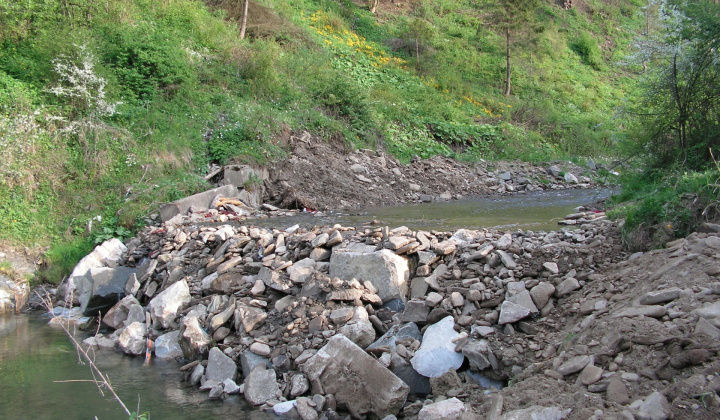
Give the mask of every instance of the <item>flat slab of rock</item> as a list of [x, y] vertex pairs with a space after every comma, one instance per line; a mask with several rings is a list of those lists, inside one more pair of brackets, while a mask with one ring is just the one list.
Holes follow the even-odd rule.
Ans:
[[428, 377], [437, 377], [451, 369], [456, 369], [460, 368], [464, 360], [464, 355], [455, 351], [455, 344], [452, 340], [459, 336], [459, 333], [454, 330], [454, 322], [453, 317], [449, 316], [434, 324], [427, 328], [424, 334], [421, 346], [411, 360], [411, 364], [416, 371], [422, 375]]
[[660, 303], [664, 303], [669, 302], [678, 298], [682, 290], [676, 286], [672, 288], [649, 292], [644, 294], [640, 297], [639, 302], [642, 305], [654, 305]]
[[664, 306], [654, 305], [647, 305], [649, 306], [632, 307], [624, 309], [617, 313], [612, 316], [615, 317], [635, 317], [641, 315], [654, 318], [661, 318], [667, 314], [667, 310]]
[[303, 364], [302, 369], [310, 381], [320, 385], [324, 394], [333, 394], [338, 404], [345, 405], [354, 416], [361, 416], [372, 414], [381, 418], [398, 413], [405, 403], [410, 388], [401, 380], [358, 346], [342, 335], [338, 334], [334, 336], [313, 356]]
[[500, 309], [500, 313], [499, 317], [498, 324], [507, 324], [516, 322], [530, 315], [532, 311], [528, 308], [519, 304], [507, 300], [502, 303]]
[[160, 359], [171, 359], [183, 357], [183, 353], [179, 343], [179, 329], [159, 336], [155, 341], [154, 345], [155, 347], [154, 352], [156, 357]]

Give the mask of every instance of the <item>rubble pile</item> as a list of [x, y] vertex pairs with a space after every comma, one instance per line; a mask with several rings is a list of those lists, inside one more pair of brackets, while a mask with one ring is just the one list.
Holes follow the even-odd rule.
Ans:
[[[124, 290], [125, 298], [104, 308], [84, 304], [87, 316], [100, 309], [103, 323], [116, 331], [89, 339], [88, 344], [117, 347], [129, 355], [144, 355], [148, 338], [154, 342], [154, 357], [187, 361], [188, 380], [217, 399], [239, 392], [252, 404], [282, 416], [307, 419], [346, 413], [358, 418], [370, 415], [380, 418], [392, 415], [422, 418], [472, 418], [515, 387], [500, 389], [509, 382], [543, 377], [584, 387], [588, 391], [614, 401], [618, 380], [633, 376], [620, 372], [622, 350], [630, 343], [658, 344], [657, 338], [631, 338], [627, 343], [618, 338], [627, 328], [642, 328], [653, 319], [674, 316], [662, 303], [682, 294], [679, 289], [648, 294], [635, 307], [618, 300], [631, 286], [602, 274], [625, 259], [616, 225], [599, 213], [580, 213], [567, 216], [579, 229], [550, 232], [500, 232], [495, 230], [442, 232], [372, 226], [269, 229], [238, 225], [215, 209], [173, 218], [159, 226], [148, 227], [124, 246], [120, 260], [71, 279], [79, 296], [92, 295], [80, 303], [93, 301], [95, 290]], [[682, 367], [705, 362], [714, 352], [692, 352]], [[561, 334], [572, 322], [573, 340]], [[437, 417], [437, 410], [455, 413], [456, 417]], [[661, 336], [659, 343], [670, 343], [670, 333]], [[506, 408], [526, 409], [504, 400]]]

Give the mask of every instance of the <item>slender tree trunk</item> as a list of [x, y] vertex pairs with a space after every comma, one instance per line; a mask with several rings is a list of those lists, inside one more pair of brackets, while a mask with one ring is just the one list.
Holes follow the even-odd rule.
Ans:
[[420, 69], [419, 58], [419, 43], [417, 38], [415, 39], [416, 53], [416, 65], [418, 71]]
[[509, 96], [511, 92], [511, 54], [510, 29], [505, 27], [506, 45], [506, 77], [505, 96]]
[[240, 40], [244, 39], [246, 30], [249, 0], [244, 0], [244, 1], [241, 26], [240, 33]]

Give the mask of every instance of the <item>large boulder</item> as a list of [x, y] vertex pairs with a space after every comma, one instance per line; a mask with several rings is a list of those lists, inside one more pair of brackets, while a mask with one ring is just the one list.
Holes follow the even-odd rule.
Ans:
[[317, 383], [325, 394], [333, 394], [338, 404], [346, 407], [356, 418], [371, 414], [379, 418], [397, 414], [405, 403], [409, 390], [406, 384], [376, 360], [343, 335], [339, 334], [332, 337], [324, 347], [302, 365], [302, 369], [311, 383]]
[[237, 367], [236, 363], [231, 358], [226, 355], [217, 347], [213, 347], [209, 352], [208, 363], [205, 373], [206, 380], [213, 380], [221, 383], [227, 379], [234, 381], [236, 379]]
[[185, 358], [189, 360], [193, 360], [207, 353], [209, 347], [211, 343], [211, 338], [209, 335], [200, 325], [197, 317], [191, 316], [186, 316], [180, 329], [179, 334], [179, 343]]
[[171, 326], [182, 307], [189, 302], [191, 298], [189, 288], [184, 279], [175, 283], [154, 297], [150, 302], [148, 306], [154, 324], [156, 328], [160, 327], [166, 329]]
[[426, 330], [420, 347], [411, 360], [411, 364], [417, 372], [424, 376], [432, 378], [437, 377], [452, 369], [456, 370], [461, 367], [465, 357], [462, 354], [455, 351], [455, 343], [452, 341], [460, 335], [454, 329], [454, 321], [452, 316], [448, 316], [437, 323], [430, 326]]
[[370, 281], [378, 290], [377, 295], [385, 302], [397, 298], [406, 299], [409, 285], [409, 267], [406, 259], [386, 249], [380, 251], [368, 253], [339, 250], [335, 249], [330, 258], [329, 273], [331, 277], [338, 277], [348, 281], [354, 278], [363, 281]]
[[127, 325], [133, 322], [144, 322], [145, 320], [144, 313], [140, 304], [133, 295], [126, 296], [110, 309], [105, 315], [102, 320], [105, 324], [114, 329], [119, 329], [126, 326], [125, 322], [130, 314], [131, 309], [136, 309], [132, 312], [137, 313], [136, 305], [140, 310], [140, 314], [142, 314], [142, 319], [133, 319]]
[[140, 355], [144, 353], [146, 348], [146, 341], [147, 331], [145, 323], [134, 322], [124, 329], [122, 331], [119, 337], [118, 342], [119, 346], [125, 353], [133, 355]]
[[125, 295], [125, 286], [131, 274], [135, 272], [135, 268], [125, 267], [117, 267], [113, 268], [105, 267], [100, 267], [96, 268], [91, 268], [85, 275], [75, 278], [74, 284], [77, 289], [78, 297], [83, 313], [87, 316], [95, 316], [99, 313], [105, 313], [121, 300]]
[[183, 357], [183, 353], [179, 343], [179, 337], [180, 331], [176, 330], [162, 335], [155, 340], [154, 349], [155, 356], [159, 359], [174, 359]]
[[270, 369], [256, 368], [246, 377], [244, 384], [245, 388], [244, 395], [247, 401], [254, 405], [260, 405], [271, 399], [278, 399], [281, 395], [281, 393], [276, 378], [275, 370]]
[[112, 238], [95, 247], [93, 251], [81, 259], [75, 267], [68, 278], [68, 286], [67, 295], [73, 294], [75, 299], [77, 299], [77, 281], [82, 279], [92, 268], [111, 267], [116, 267], [121, 259], [122, 255], [127, 249], [125, 245], [117, 238]]
[[198, 209], [209, 209], [214, 199], [218, 196], [228, 197], [229, 198], [238, 197], [239, 193], [238, 188], [233, 185], [228, 185], [213, 189], [180, 199], [170, 203], [165, 204], [160, 207], [160, 215], [163, 222], [167, 221], [177, 215], [185, 215], [191, 207]]

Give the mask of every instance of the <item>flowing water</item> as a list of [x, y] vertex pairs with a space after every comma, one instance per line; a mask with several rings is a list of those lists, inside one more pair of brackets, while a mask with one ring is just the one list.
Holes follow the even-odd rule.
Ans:
[[[125, 419], [129, 418], [106, 391], [103, 397], [91, 381], [89, 366], [81, 364], [72, 344], [62, 330], [46, 325], [48, 319], [39, 315], [0, 315], [0, 419]], [[557, 222], [576, 207], [609, 196], [610, 190], [564, 190], [494, 198], [483, 198], [397, 207], [368, 209], [349, 213], [333, 213], [321, 217], [308, 215], [252, 221], [253, 224], [284, 228], [297, 224], [307, 226], [339, 223], [346, 226], [359, 225], [375, 220], [391, 227], [404, 225], [412, 229], [432, 230], [475, 229], [494, 227], [507, 230], [550, 230], [558, 228]], [[126, 356], [118, 352], [98, 350], [95, 355], [95, 363], [109, 376], [114, 388], [131, 411], [136, 411], [139, 400], [140, 412], [148, 411], [153, 419], [267, 419], [271, 417], [256, 410], [236, 396], [223, 402], [207, 400], [207, 395], [185, 384], [178, 363], [155, 360], [148, 366], [144, 366], [142, 358]], [[91, 334], [78, 332], [81, 339]]]

